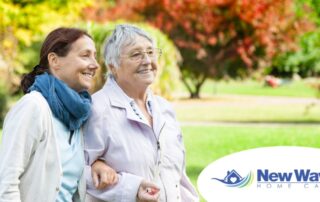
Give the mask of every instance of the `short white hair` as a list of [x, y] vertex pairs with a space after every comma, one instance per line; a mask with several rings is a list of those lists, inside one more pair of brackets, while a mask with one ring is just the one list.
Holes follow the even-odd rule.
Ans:
[[109, 38], [107, 38], [104, 48], [104, 55], [105, 63], [108, 69], [109, 74], [111, 74], [110, 68], [110, 64], [111, 65], [116, 68], [119, 68], [120, 56], [121, 49], [126, 46], [133, 44], [136, 37], [139, 36], [146, 38], [147, 40], [151, 42], [154, 47], [155, 42], [154, 41], [146, 32], [139, 28], [135, 26], [127, 24], [120, 24], [122, 25], [117, 25], [113, 32]]

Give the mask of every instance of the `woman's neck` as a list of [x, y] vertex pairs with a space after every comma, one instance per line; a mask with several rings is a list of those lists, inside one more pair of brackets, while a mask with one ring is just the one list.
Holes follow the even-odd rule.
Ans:
[[145, 88], [137, 86], [127, 85], [120, 85], [122, 84], [117, 82], [120, 87], [126, 94], [128, 96], [133, 99], [145, 117], [148, 124], [152, 129], [153, 125], [153, 122], [152, 117], [149, 113], [147, 109], [146, 103], [147, 97], [147, 92], [148, 88], [146, 86]]
[[145, 102], [147, 97], [147, 92], [148, 88], [146, 87], [142, 88], [137, 86], [128, 85], [124, 85], [120, 83], [117, 82], [120, 87], [126, 94], [128, 96], [133, 99], [137, 102]]

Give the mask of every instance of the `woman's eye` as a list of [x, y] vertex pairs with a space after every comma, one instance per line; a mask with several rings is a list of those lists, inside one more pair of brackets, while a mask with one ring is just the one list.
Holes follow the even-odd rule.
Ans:
[[91, 55], [91, 53], [87, 51], [80, 53], [80, 56], [83, 57], [90, 57]]
[[130, 56], [135, 58], [136, 57], [140, 57], [141, 53], [134, 53]]

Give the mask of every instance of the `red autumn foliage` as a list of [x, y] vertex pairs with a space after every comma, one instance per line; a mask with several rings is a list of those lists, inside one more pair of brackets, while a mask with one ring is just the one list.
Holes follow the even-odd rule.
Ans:
[[[157, 27], [170, 36], [180, 50], [184, 59], [183, 67], [181, 65], [182, 73], [186, 72], [188, 76], [193, 75], [193, 79], [198, 80], [194, 85], [200, 85], [208, 77], [215, 77], [224, 74], [228, 74], [232, 76], [238, 72], [235, 67], [229, 68], [228, 66], [249, 67], [246, 71], [256, 68], [258, 68], [259, 60], [263, 60], [265, 64], [280, 52], [291, 50], [297, 48], [296, 43], [297, 36], [308, 29], [309, 24], [302, 20], [296, 17], [293, 8], [294, 4], [293, 0], [130, 0], [116, 0], [114, 6], [106, 9], [100, 14], [104, 20], [112, 20], [120, 18], [135, 21], [145, 20]], [[198, 60], [199, 66], [195, 65]], [[205, 67], [199, 68], [200, 64]]]

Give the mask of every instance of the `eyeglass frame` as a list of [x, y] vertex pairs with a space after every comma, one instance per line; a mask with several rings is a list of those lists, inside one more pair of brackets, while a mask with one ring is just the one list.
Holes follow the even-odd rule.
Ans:
[[[146, 51], [138, 51], [135, 53], [141, 54], [138, 59], [134, 59], [133, 57], [134, 53], [133, 55], [134, 52], [130, 54], [128, 54], [125, 56], [119, 56], [122, 57], [127, 58], [135, 62], [139, 62], [143, 60], [145, 57], [146, 54], [149, 58], [154, 59], [156, 59], [160, 57], [162, 54], [162, 49], [158, 48], [153, 48], [151, 49], [150, 49]], [[148, 51], [149, 51], [151, 50], [155, 51], [156, 55], [157, 56], [149, 56]]]

